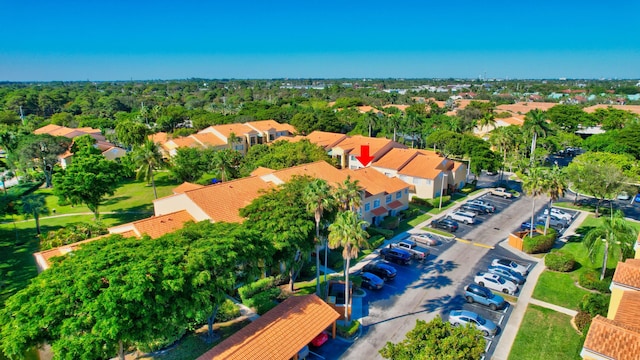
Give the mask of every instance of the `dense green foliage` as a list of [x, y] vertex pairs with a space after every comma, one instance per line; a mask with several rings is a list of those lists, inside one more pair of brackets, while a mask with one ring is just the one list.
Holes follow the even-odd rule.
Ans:
[[570, 253], [561, 250], [557, 251], [553, 251], [549, 253], [545, 256], [545, 266], [551, 270], [555, 271], [564, 272], [568, 272], [572, 271], [575, 267], [576, 262], [574, 256]]
[[378, 352], [386, 359], [399, 360], [407, 360], [458, 359], [475, 360], [480, 358], [484, 352], [485, 343], [481, 331], [471, 326], [455, 327], [448, 323], [443, 321], [439, 316], [431, 321], [416, 320], [416, 327], [406, 334], [406, 339], [396, 344], [389, 342]]
[[536, 235], [532, 237], [527, 235], [523, 240], [523, 252], [530, 254], [543, 253], [548, 251], [554, 246], [555, 240], [557, 236], [557, 232], [551, 228], [546, 235]]
[[599, 291], [605, 293], [610, 291], [609, 288], [611, 282], [611, 278], [606, 278], [602, 280], [599, 277], [599, 273], [595, 270], [588, 270], [581, 273], [579, 277], [579, 285], [587, 289]]

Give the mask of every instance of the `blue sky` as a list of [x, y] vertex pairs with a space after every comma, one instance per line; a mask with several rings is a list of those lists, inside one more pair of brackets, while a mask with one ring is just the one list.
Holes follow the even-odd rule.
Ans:
[[640, 78], [640, 32], [637, 27], [640, 2], [568, 1], [397, 1], [361, 0], [235, 1], [135, 1], [67, 1], [0, 0], [0, 81], [101, 80], [212, 78], [305, 78], [456, 77], [475, 78], [482, 75], [492, 78]]

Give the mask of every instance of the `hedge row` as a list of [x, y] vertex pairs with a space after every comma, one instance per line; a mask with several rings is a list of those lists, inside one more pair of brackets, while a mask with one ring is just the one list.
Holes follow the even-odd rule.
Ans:
[[259, 293], [270, 289], [276, 287], [276, 281], [275, 277], [266, 277], [238, 288], [238, 293], [243, 303], [248, 299]]
[[600, 275], [598, 271], [594, 270], [587, 270], [580, 274], [579, 280], [579, 284], [583, 287], [587, 289], [594, 290], [604, 293], [610, 292], [609, 288], [611, 282], [611, 278], [606, 278], [603, 280], [599, 279]]
[[229, 321], [238, 317], [241, 315], [240, 312], [239, 307], [230, 300], [226, 299], [224, 303], [220, 305], [216, 314], [215, 321], [218, 322], [224, 322]]
[[553, 251], [545, 256], [545, 264], [548, 269], [555, 271], [564, 272], [568, 272], [572, 271], [575, 267], [575, 259], [573, 254], [569, 253], [560, 250], [558, 251]]
[[369, 226], [367, 229], [367, 233], [368, 232], [370, 236], [381, 235], [385, 237], [387, 239], [392, 239], [394, 235], [394, 231], [392, 230], [378, 228], [373, 226]]
[[252, 297], [243, 301], [243, 304], [249, 307], [254, 309], [259, 315], [263, 315], [265, 313], [270, 310], [278, 304], [275, 300], [282, 294], [280, 288], [275, 287], [265, 291], [257, 293]]
[[547, 235], [537, 235], [533, 237], [527, 236], [523, 239], [523, 251], [526, 253], [531, 254], [548, 252], [553, 246], [557, 237], [557, 233], [554, 229], [550, 228], [548, 231]]

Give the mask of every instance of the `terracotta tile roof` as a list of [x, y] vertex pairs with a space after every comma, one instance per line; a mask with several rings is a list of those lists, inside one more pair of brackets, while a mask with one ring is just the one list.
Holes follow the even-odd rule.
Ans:
[[640, 105], [613, 105], [600, 104], [596, 105], [584, 108], [583, 110], [588, 113], [592, 113], [599, 109], [615, 108], [614, 109], [629, 111], [636, 114], [640, 115]]
[[393, 148], [385, 154], [372, 164], [372, 166], [384, 168], [388, 169], [399, 170], [405, 165], [412, 159], [420, 153], [414, 149], [407, 149]]
[[188, 182], [183, 182], [182, 184], [172, 190], [173, 194], [180, 194], [190, 190], [198, 189], [204, 187], [203, 185], [196, 184]]
[[[311, 163], [305, 164], [285, 169], [275, 171], [271, 174], [283, 182], [287, 182], [294, 176], [309, 176], [313, 178], [325, 179], [330, 184], [335, 185], [342, 182], [347, 179], [347, 173], [337, 169], [330, 164], [324, 161], [318, 161]], [[263, 179], [267, 180], [263, 175]]]
[[292, 358], [315, 337], [336, 321], [340, 315], [317, 296], [313, 295], [295, 296], [289, 298], [228, 338], [198, 358], [198, 360], [231, 360], [235, 359], [240, 360], [267, 359], [272, 360], [287, 360]]
[[506, 126], [511, 125], [515, 125], [520, 126], [524, 124], [524, 117], [522, 116], [510, 116], [512, 117], [504, 118], [496, 118], [495, 120], [498, 126], [500, 123], [504, 123]]
[[85, 244], [111, 235], [112, 234], [107, 234], [70, 244], [65, 245], [47, 250], [39, 252], [34, 253], [34, 257], [36, 258], [36, 261], [43, 271], [49, 268], [51, 264], [50, 259], [54, 257], [62, 256], [68, 253], [72, 252], [76, 250]]
[[387, 108], [394, 107], [402, 111], [402, 112], [406, 111], [406, 109], [410, 106], [408, 105], [389, 104], [386, 104], [388, 105], [384, 105], [383, 108]]
[[355, 135], [344, 139], [334, 146], [344, 150], [349, 151], [350, 155], [360, 156], [361, 146], [364, 145], [369, 145], [370, 153], [371, 156], [378, 157], [382, 155], [381, 150], [388, 145], [392, 143], [394, 148], [407, 148], [406, 146], [399, 143], [395, 143], [391, 140], [384, 138], [379, 138], [367, 137], [359, 135]]
[[586, 351], [594, 353], [600, 356], [618, 360], [637, 360], [640, 353], [640, 328], [623, 325], [616, 321], [597, 315], [592, 321], [591, 325], [583, 346], [583, 352]]
[[260, 121], [255, 121], [244, 123], [247, 125], [262, 132], [265, 132], [269, 130], [274, 130], [278, 132], [287, 131], [291, 134], [297, 133], [297, 131], [294, 127], [289, 124], [281, 124], [274, 120], [262, 120]]
[[232, 124], [216, 125], [212, 127], [226, 138], [228, 138], [232, 132], [238, 137], [242, 137], [247, 134], [257, 134], [258, 132], [250, 127], [244, 124], [236, 123], [237, 124]]
[[342, 170], [351, 175], [352, 179], [356, 179], [368, 194], [374, 195], [382, 193], [385, 194], [391, 194], [409, 187], [409, 185], [405, 182], [395, 177], [389, 178], [382, 173], [374, 169], [365, 168], [361, 168], [356, 170]]
[[288, 141], [293, 143], [298, 142], [304, 139], [308, 139], [305, 136], [301, 135], [298, 135], [294, 136], [282, 136], [276, 139], [275, 142], [280, 141]]
[[496, 111], [499, 112], [504, 111], [509, 112], [513, 114], [520, 114], [524, 115], [533, 109], [537, 109], [545, 111], [559, 104], [556, 103], [547, 102], [521, 102], [513, 104], [505, 104], [496, 106]]
[[617, 322], [627, 326], [632, 326], [640, 329], [640, 292], [636, 291], [625, 291], [622, 296], [614, 319]]
[[186, 222], [196, 220], [185, 210], [181, 210], [176, 212], [141, 220], [133, 222], [134, 230], [139, 236], [147, 235], [153, 239], [155, 239], [165, 234], [173, 232], [182, 228]]
[[193, 134], [189, 136], [200, 144], [204, 147], [214, 147], [225, 146], [228, 144], [213, 133], [202, 133], [200, 134]]
[[333, 147], [341, 141], [348, 137], [343, 134], [334, 133], [318, 131], [314, 131], [309, 134], [306, 137], [310, 142], [323, 147], [328, 150]]
[[169, 135], [165, 132], [159, 132], [148, 136], [148, 138], [152, 140], [154, 143], [163, 144], [169, 140]]
[[635, 288], [640, 290], [640, 259], [628, 259], [624, 262], [619, 262], [616, 268], [613, 278], [613, 282], [619, 285]]
[[274, 186], [272, 183], [268, 183], [257, 177], [249, 177], [212, 185], [197, 189], [186, 191], [184, 194], [190, 199], [208, 215], [211, 220], [218, 222], [232, 222], [239, 223], [243, 221], [239, 214], [240, 209], [250, 204], [252, 200], [261, 195], [261, 191]]
[[260, 166], [260, 167], [257, 168], [250, 173], [251, 176], [260, 176], [270, 174], [274, 172], [275, 172], [275, 170]]
[[373, 107], [365, 105], [361, 106], [358, 106], [357, 108], [360, 113], [366, 113], [372, 111], [375, 113], [379, 112], [381, 111]]
[[[450, 160], [445, 160], [444, 158], [425, 155], [421, 155], [414, 158], [404, 167], [398, 172], [399, 174], [427, 179], [434, 179], [444, 170], [453, 168], [453, 162]], [[443, 165], [443, 161], [448, 161], [444, 167]]]
[[388, 207], [392, 209], [396, 209], [402, 206], [403, 206], [402, 202], [398, 201], [399, 200], [395, 200], [393, 201], [387, 205]]
[[101, 134], [101, 130], [88, 127], [78, 128], [71, 128], [50, 124], [45, 126], [38, 129], [34, 130], [34, 134], [48, 134], [54, 136], [64, 136], [69, 138], [73, 138], [84, 135], [89, 135], [100, 141], [104, 141], [105, 137]]
[[128, 230], [130, 231], [125, 231], [118, 234], [125, 238], [134, 237], [136, 237], [137, 239], [138, 235], [132, 230]]
[[200, 147], [200, 145], [194, 138], [188, 137], [178, 137], [180, 138], [175, 138], [167, 142], [168, 144], [171, 143], [175, 144], [174, 148], [191, 147]]
[[61, 128], [62, 128], [62, 126], [51, 124], [49, 124], [45, 126], [37, 129], [32, 132], [35, 134], [51, 134], [51, 132], [55, 131]]
[[384, 215], [388, 213], [388, 209], [387, 209], [383, 206], [380, 207], [372, 210], [371, 209], [371, 213], [376, 216], [380, 216]]

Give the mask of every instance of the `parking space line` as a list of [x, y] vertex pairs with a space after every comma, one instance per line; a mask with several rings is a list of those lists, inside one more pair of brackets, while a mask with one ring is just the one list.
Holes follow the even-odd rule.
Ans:
[[495, 247], [490, 245], [479, 243], [472, 242], [471, 240], [468, 240], [456, 237], [455, 239], [456, 241], [468, 244], [472, 244], [471, 245], [485, 248], [490, 249], [495, 249]]

